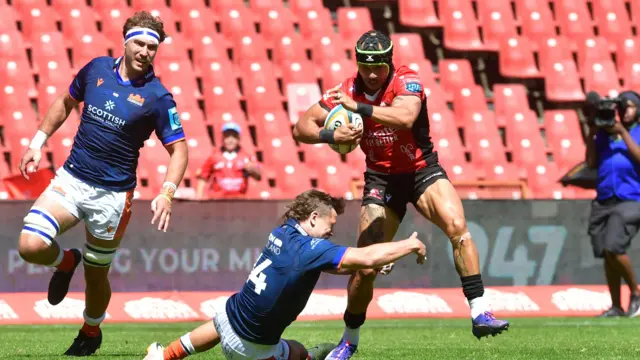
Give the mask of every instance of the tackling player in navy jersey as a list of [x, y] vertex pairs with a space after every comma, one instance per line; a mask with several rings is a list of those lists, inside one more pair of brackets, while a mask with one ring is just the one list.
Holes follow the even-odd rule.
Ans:
[[317, 190], [309, 190], [299, 195], [288, 207], [284, 215], [284, 224], [274, 229], [267, 237], [267, 243], [241, 291], [231, 296], [224, 309], [220, 309], [213, 319], [170, 344], [166, 349], [157, 343], [150, 344], [145, 360], [167, 360], [182, 359], [190, 355], [209, 350], [219, 343], [227, 359], [268, 360], [292, 360], [323, 359], [334, 348], [335, 344], [325, 344], [308, 350], [297, 341], [281, 339], [282, 334], [303, 310], [322, 272], [338, 274], [348, 274], [357, 269], [381, 267], [414, 252], [418, 257], [417, 262], [422, 264], [426, 257], [426, 247], [414, 234], [408, 239], [396, 242], [378, 244], [359, 248], [349, 248], [332, 243], [329, 239], [338, 216], [344, 212], [344, 201]]
[[[65, 355], [86, 356], [93, 354], [101, 346], [102, 334], [99, 325], [104, 320], [111, 293], [108, 277], [109, 268], [130, 219], [133, 192], [137, 182], [136, 172], [140, 148], [154, 131], [170, 155], [165, 181], [159, 194], [150, 205], [153, 215], [152, 225], [158, 220], [158, 230], [166, 231], [169, 224], [173, 196], [185, 172], [188, 160], [188, 151], [173, 97], [154, 75], [152, 64], [160, 43], [167, 38], [161, 20], [146, 12], [138, 12], [128, 19], [123, 27], [124, 45], [124, 56], [116, 59], [109, 57], [95, 58], [79, 71], [68, 92], [53, 102], [23, 158], [20, 167], [23, 176], [28, 179], [27, 166], [32, 162], [36, 170], [42, 155], [41, 148], [46, 140], [58, 129], [80, 102], [84, 102], [80, 124], [70, 155], [49, 186], [38, 199], [24, 219], [24, 225], [19, 240], [19, 253], [26, 262], [57, 268], [49, 282], [48, 299], [53, 306], [59, 304], [67, 294], [72, 276], [80, 261], [84, 263], [86, 286], [86, 303], [83, 327]], [[84, 221], [86, 229], [86, 243], [83, 249], [61, 250], [54, 238], [80, 222]]]

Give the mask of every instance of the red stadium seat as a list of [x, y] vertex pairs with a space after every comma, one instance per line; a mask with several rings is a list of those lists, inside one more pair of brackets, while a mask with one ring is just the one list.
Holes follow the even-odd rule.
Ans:
[[[23, 75], [31, 73], [28, 62], [24, 59], [4, 59], [0, 58], [0, 86], [0, 90], [3, 94], [3, 106], [5, 107], [19, 103], [21, 107], [26, 104], [25, 108], [29, 106], [28, 102], [29, 98], [34, 98], [37, 94], [36, 86], [33, 77]], [[9, 86], [11, 90], [8, 91]]]
[[13, 6], [3, 5], [0, 1], [0, 34], [5, 33], [18, 33], [18, 27], [19, 15]]
[[307, 61], [297, 61], [285, 64], [281, 67], [282, 71], [282, 80], [283, 86], [286, 90], [287, 85], [292, 84], [310, 84], [317, 85], [318, 80], [317, 79], [314, 66], [310, 61], [306, 60]]
[[[202, 87], [204, 94], [202, 96], [206, 98], [205, 94], [212, 92], [219, 92], [224, 89], [224, 91], [234, 95], [235, 97], [239, 99], [241, 93], [237, 81], [232, 63], [228, 61], [212, 61], [208, 68], [201, 68], [200, 72], [202, 79]], [[205, 103], [205, 108], [209, 105]], [[217, 87], [221, 88], [216, 90]]]
[[472, 165], [466, 162], [464, 152], [464, 148], [457, 134], [440, 134], [440, 137], [434, 139], [434, 150], [438, 151], [438, 157], [439, 161], [445, 169], [450, 180], [474, 180], [476, 177], [476, 172]]
[[460, 89], [454, 93], [453, 105], [456, 116], [458, 120], [468, 116], [471, 113], [487, 111], [488, 110], [485, 96], [483, 88], [477, 85], [467, 87]]
[[334, 196], [341, 197], [348, 199], [353, 199], [354, 194], [351, 193], [350, 185], [350, 181], [346, 181], [347, 179], [345, 174], [349, 174], [351, 170], [348, 166], [339, 161], [336, 161], [330, 164], [326, 164], [317, 168], [318, 177], [317, 177], [319, 189], [328, 193]]
[[534, 199], [557, 199], [557, 200], [569, 197], [573, 194], [573, 190], [569, 188], [564, 188], [558, 181], [562, 175], [558, 170], [554, 163], [541, 163], [537, 164], [532, 164], [527, 167], [527, 181], [528, 185], [531, 190]]
[[574, 48], [581, 42], [586, 39], [594, 36], [593, 23], [588, 10], [586, 1], [580, 0], [566, 0], [555, 2], [555, 8], [556, 16], [560, 29], [561, 35], [567, 37]]
[[374, 28], [369, 8], [365, 7], [339, 7], [337, 10], [337, 22], [340, 35], [344, 41], [345, 44], [348, 49], [352, 49], [356, 44], [358, 39], [366, 32]]
[[417, 62], [425, 59], [424, 48], [422, 39], [418, 33], [394, 33], [390, 37], [394, 45], [394, 52], [393, 57], [395, 62], [399, 64], [406, 64], [410, 62]]
[[602, 37], [592, 37], [578, 43], [578, 60], [577, 62], [580, 73], [584, 76], [585, 72], [589, 70], [594, 63], [610, 61], [612, 60], [610, 49], [607, 40]]
[[102, 33], [96, 32], [93, 34], [84, 34], [81, 39], [77, 39], [72, 45], [72, 64], [75, 74], [85, 65], [90, 62], [93, 58], [101, 56], [109, 56], [108, 50], [109, 52], [110, 43]]
[[257, 35], [246, 35], [240, 38], [236, 38], [233, 44], [233, 50], [234, 62], [242, 66], [243, 64], [259, 61], [266, 61], [268, 60], [266, 48], [260, 36], [256, 34]]
[[[172, 36], [178, 31], [178, 27], [177, 23], [179, 20], [171, 9], [165, 6], [159, 7], [148, 7], [143, 10], [150, 12], [152, 16], [159, 17], [163, 22], [164, 28], [168, 35]], [[185, 36], [185, 41], [190, 41], [190, 36]]]
[[516, 10], [520, 17], [522, 22], [522, 35], [532, 41], [533, 49], [536, 50], [545, 43], [548, 38], [557, 36], [552, 14], [547, 2], [535, 0], [520, 0], [516, 2]]
[[307, 54], [305, 48], [305, 42], [300, 35], [293, 33], [283, 36], [273, 43], [273, 61], [277, 66], [281, 66], [287, 62], [307, 60]]
[[447, 101], [452, 99], [451, 93], [445, 92], [436, 81], [432, 79], [432, 80], [424, 83], [424, 92], [427, 98], [429, 112], [433, 110], [448, 109]]
[[297, 123], [300, 117], [313, 105], [317, 103], [322, 96], [322, 92], [316, 83], [310, 83], [306, 84], [302, 83], [303, 84], [289, 84], [285, 90], [285, 95], [288, 106], [288, 117], [292, 125], [293, 124]]
[[399, 20], [400, 24], [411, 27], [440, 27], [441, 23], [436, 14], [436, 13], [433, 1], [429, 0], [398, 0]]
[[[255, 86], [264, 86], [270, 91], [274, 89], [277, 91], [278, 87], [276, 77], [276, 69], [270, 61], [266, 60], [259, 61], [245, 62], [240, 64], [239, 69], [242, 76], [244, 92], [246, 93], [251, 91]], [[247, 87], [247, 85], [251, 85], [253, 87]]]
[[[313, 10], [324, 9], [323, 0], [289, 0], [289, 6], [293, 13], [301, 19], [307, 17], [308, 11]], [[300, 19], [300, 23], [304, 22]]]
[[447, 108], [436, 110], [430, 110], [429, 121], [431, 133], [432, 136], [437, 139], [444, 137], [450, 137], [458, 135], [458, 126], [454, 118], [454, 114]]
[[569, 41], [563, 37], [550, 37], [540, 44], [539, 49], [539, 59], [541, 71], [546, 75], [554, 71], [553, 67], [556, 62], [573, 61], [573, 56], [570, 47]]
[[312, 58], [314, 62], [319, 65], [341, 61], [347, 59], [345, 48], [346, 48], [343, 39], [336, 34], [330, 33], [324, 34], [326, 35], [313, 37], [310, 41], [311, 45]]
[[513, 118], [509, 120], [506, 130], [507, 142], [508, 147], [512, 150], [513, 156], [513, 160], [520, 168], [533, 164], [541, 164], [547, 162], [544, 150], [545, 148], [543, 140], [538, 130], [535, 114], [530, 109], [522, 113], [515, 114]]
[[291, 13], [288, 9], [282, 7], [277, 9], [270, 9], [266, 11], [260, 11], [257, 15], [260, 28], [260, 33], [268, 46], [268, 47], [272, 48], [276, 42], [279, 42], [282, 37], [286, 35], [295, 34], [294, 29], [294, 19]]
[[34, 72], [38, 73], [47, 71], [47, 69], [71, 74], [71, 68], [66, 49], [65, 41], [61, 33], [57, 32], [51, 32], [49, 33], [43, 33], [36, 38], [32, 39], [34, 64]]
[[94, 35], [98, 33], [97, 22], [99, 18], [98, 14], [91, 8], [85, 5], [81, 5], [59, 10], [59, 13], [61, 17], [62, 31], [65, 39], [75, 41], [81, 40], [84, 35]]
[[215, 0], [217, 1], [210, 2], [211, 7], [214, 12], [217, 13], [221, 13], [229, 9], [231, 9], [235, 8], [239, 6], [244, 6], [244, 1], [242, 0]]
[[35, 44], [41, 33], [46, 33], [57, 32], [56, 22], [58, 18], [57, 14], [53, 11], [44, 2], [36, 1], [20, 1], [17, 3], [22, 3], [22, 6], [15, 6], [20, 16], [22, 33], [25, 40]]
[[548, 100], [555, 101], [585, 101], [585, 95], [581, 87], [575, 63], [572, 59], [551, 63], [544, 66], [552, 70], [545, 74], [546, 91], [545, 95]]
[[614, 51], [617, 50], [617, 43], [618, 39], [632, 36], [631, 25], [628, 14], [623, 1], [597, 0], [591, 2], [593, 7], [593, 14], [599, 35], [609, 40], [610, 50]]
[[156, 56], [155, 61], [160, 61], [164, 60], [169, 61], [179, 61], [183, 60], [188, 57], [187, 44], [184, 37], [179, 33], [175, 32], [170, 34], [161, 45], [160, 51], [158, 51]]
[[263, 155], [264, 163], [271, 166], [286, 165], [299, 164], [298, 149], [297, 149], [290, 133], [260, 139], [258, 145]]
[[[114, 47], [114, 49], [121, 49], [124, 39], [122, 31], [125, 21], [130, 15], [132, 9], [126, 6], [126, 2], [119, 1], [118, 0], [114, 6], [98, 6], [103, 3], [99, 1], [94, 5], [94, 9], [100, 17], [101, 31], [104, 35], [111, 43], [110, 45]], [[106, 4], [109, 1], [105, 1]]]
[[590, 68], [585, 69], [584, 73], [585, 83], [585, 92], [594, 91], [598, 92], [599, 94], [606, 95], [613, 97], [617, 96], [621, 89], [614, 63], [611, 59], [606, 61], [594, 62]]
[[149, 11], [149, 9], [156, 9], [161, 10], [166, 9], [167, 5], [165, 0], [130, 0], [131, 6], [134, 11]]
[[234, 41], [234, 38], [255, 34], [254, 21], [254, 16], [252, 12], [241, 4], [222, 10], [221, 14], [219, 12], [221, 30], [230, 40]]
[[257, 181], [250, 177], [247, 187], [246, 199], [251, 200], [276, 200], [285, 198], [283, 194], [279, 189], [270, 187], [268, 181], [264, 179]]
[[282, 192], [282, 196], [290, 199], [303, 192], [311, 188], [311, 181], [309, 175], [310, 169], [298, 162], [293, 164], [293, 163], [275, 165], [265, 164], [265, 169], [273, 169], [271, 172], [275, 173], [275, 183], [278, 190]]
[[454, 1], [439, 2], [440, 18], [444, 28], [444, 47], [455, 50], [482, 50], [486, 49], [480, 38], [478, 30], [478, 23], [475, 17], [471, 2], [467, 0], [458, 0]]
[[495, 84], [493, 89], [494, 95], [494, 104], [496, 115], [496, 122], [498, 126], [505, 126], [507, 117], [528, 108], [528, 104], [527, 91], [524, 85], [518, 84]]
[[446, 60], [444, 59], [439, 61], [440, 77], [440, 84], [443, 91], [452, 94], [461, 88], [475, 86], [474, 76], [470, 64], [468, 60]]
[[273, 110], [269, 111], [257, 111], [249, 115], [250, 121], [251, 123], [255, 124], [256, 136], [260, 145], [260, 141], [270, 139], [276, 137], [285, 137], [291, 135], [291, 126], [287, 114], [282, 110]]
[[318, 8], [314, 8], [307, 10], [301, 15], [299, 15], [300, 20], [299, 24], [300, 34], [306, 39], [312, 41], [315, 39], [330, 35], [334, 33], [331, 26], [327, 25], [333, 23], [330, 11], [325, 8], [322, 7]]
[[542, 76], [536, 65], [531, 42], [525, 38], [512, 37], [500, 40], [500, 45], [499, 50], [500, 54], [499, 59], [499, 66], [500, 72], [504, 77], [523, 78], [537, 78]]
[[350, 60], [345, 59], [343, 60], [324, 64], [318, 67], [321, 77], [321, 89], [323, 93], [343, 82], [343, 81], [354, 74], [358, 67]]
[[17, 61], [21, 60], [24, 61], [28, 61], [25, 49], [25, 43], [20, 33], [16, 31], [14, 32], [6, 32], [0, 31], [0, 59], [4, 59]]
[[[629, 37], [618, 40], [616, 55], [619, 73], [624, 82], [625, 88], [630, 88], [629, 83], [640, 83], [637, 81], [633, 82], [634, 76], [637, 76], [634, 71], [634, 66], [640, 71], [640, 54], [640, 42], [634, 37]], [[633, 65], [638, 63], [639, 65]]]
[[[309, 144], [302, 144], [301, 147], [304, 153], [304, 163], [308, 166], [314, 168], [319, 168], [323, 166], [331, 165], [342, 161], [341, 160], [340, 155], [334, 151], [326, 144], [319, 143], [311, 145]], [[354, 152], [360, 150], [356, 149]]]
[[429, 83], [435, 79], [435, 75], [433, 71], [433, 65], [430, 60], [426, 59], [423, 59], [411, 62], [406, 63], [407, 66], [418, 73], [423, 84]]
[[241, 99], [237, 89], [237, 84], [233, 83], [225, 83], [221, 82], [221, 83], [209, 88], [204, 88], [203, 96], [205, 101], [205, 110], [207, 114], [211, 114], [215, 111], [226, 111], [235, 110], [240, 108], [239, 100]]
[[498, 131], [493, 112], [488, 111], [470, 113], [463, 118], [464, 126], [464, 134], [466, 147], [471, 153], [471, 162], [483, 177], [492, 176], [487, 174], [491, 172], [495, 164], [504, 164], [506, 161], [505, 149]]
[[206, 72], [215, 64], [231, 64], [227, 51], [227, 40], [220, 34], [213, 32], [202, 36], [199, 44], [194, 44], [193, 52], [194, 62], [194, 67], [201, 72]]
[[507, 39], [518, 36], [516, 29], [516, 24], [511, 7], [510, 0], [494, 0], [492, 1], [482, 1], [478, 2], [479, 18], [483, 31], [483, 39], [485, 47], [491, 50], [498, 50], [502, 39]]
[[[197, 1], [189, 1], [176, 10], [175, 6], [172, 1], [172, 8], [180, 20], [181, 29], [183, 33], [188, 35], [189, 38], [199, 39], [205, 36], [212, 36], [211, 34], [217, 33], [215, 25], [215, 20], [216, 16], [212, 10], [204, 6], [197, 5]], [[216, 38], [216, 41], [223, 40]], [[225, 43], [228, 40], [224, 39]]]
[[547, 137], [549, 145], [553, 152], [555, 161], [558, 165], [559, 169], [564, 173], [577, 164], [584, 161], [585, 146], [578, 118], [575, 111], [565, 110], [552, 110], [544, 112], [544, 119]]

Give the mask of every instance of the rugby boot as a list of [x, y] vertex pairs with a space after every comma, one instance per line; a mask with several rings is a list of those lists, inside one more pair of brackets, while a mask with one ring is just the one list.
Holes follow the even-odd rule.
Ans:
[[502, 331], [506, 331], [509, 327], [509, 321], [500, 320], [496, 319], [491, 312], [484, 312], [472, 320], [472, 331], [473, 335], [479, 339], [490, 335], [495, 336], [502, 333]]
[[357, 345], [351, 344], [343, 339], [342, 339], [338, 345], [338, 346], [333, 349], [325, 359], [326, 360], [346, 360], [351, 358], [357, 351]]
[[336, 344], [328, 343], [323, 343], [315, 346], [311, 348], [307, 349], [309, 355], [309, 359], [312, 360], [324, 360], [327, 355], [335, 348]]
[[626, 315], [628, 316], [626, 317], [632, 318], [636, 317], [640, 315], [640, 295], [637, 295], [631, 294], [629, 305]]
[[143, 360], [163, 360], [164, 358], [164, 347], [160, 344], [156, 342], [155, 342], [148, 346], [147, 351], [146, 349], [147, 354]]
[[73, 343], [63, 355], [70, 356], [89, 356], [93, 354], [100, 348], [102, 340], [102, 332], [100, 331], [98, 336], [92, 337], [88, 336], [80, 329], [78, 336], [75, 338]]
[[611, 308], [596, 316], [596, 317], [601, 318], [617, 317], [621, 317], [625, 316], [625, 315], [624, 311], [620, 308], [616, 307], [611, 307]]
[[63, 301], [68, 292], [71, 280], [75, 271], [82, 259], [82, 253], [77, 249], [71, 249], [75, 259], [74, 265], [71, 271], [66, 272], [58, 270], [54, 272], [50, 280], [48, 290], [48, 300], [51, 305], [56, 305]]

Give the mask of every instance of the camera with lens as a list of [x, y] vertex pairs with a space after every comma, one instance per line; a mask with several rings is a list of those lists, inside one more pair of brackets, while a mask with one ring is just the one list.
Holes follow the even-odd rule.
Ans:
[[605, 128], [612, 127], [616, 122], [616, 114], [619, 110], [625, 107], [626, 103], [622, 98], [617, 97], [615, 98], [606, 98], [599, 100], [597, 104], [595, 104], [595, 115], [593, 121], [594, 125], [600, 128]]

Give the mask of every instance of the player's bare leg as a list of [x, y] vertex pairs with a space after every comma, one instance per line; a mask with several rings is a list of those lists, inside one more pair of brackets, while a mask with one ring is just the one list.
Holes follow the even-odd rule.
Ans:
[[52, 305], [56, 305], [62, 301], [68, 290], [69, 282], [66, 282], [66, 287], [58, 287], [57, 293], [51, 293], [52, 288], [61, 278], [70, 280], [81, 259], [81, 253], [78, 249], [62, 250], [55, 240], [56, 236], [60, 235], [77, 224], [79, 220], [45, 191], [36, 201], [28, 214], [24, 217], [24, 226], [19, 238], [18, 249], [21, 257], [29, 263], [52, 267], [56, 268], [49, 286], [48, 300]]
[[496, 320], [488, 310], [488, 304], [483, 297], [484, 289], [481, 277], [478, 252], [475, 244], [467, 227], [462, 203], [453, 186], [447, 179], [439, 179], [427, 188], [417, 201], [416, 208], [422, 215], [436, 225], [447, 235], [453, 247], [453, 255], [456, 269], [461, 279], [463, 292], [469, 302], [471, 310], [471, 317], [473, 321], [473, 334], [479, 338], [490, 335], [494, 336], [507, 329], [509, 325], [507, 321]]
[[102, 333], [99, 325], [104, 321], [111, 296], [111, 289], [108, 274], [111, 262], [115, 254], [122, 238], [118, 237], [113, 240], [103, 240], [93, 237], [88, 230], [86, 234], [87, 242], [85, 246], [83, 258], [86, 285], [85, 298], [84, 324], [74, 342], [65, 353], [65, 355], [77, 356], [89, 356], [96, 352], [100, 347], [102, 340]]
[[[352, 275], [348, 284], [348, 304], [344, 315], [345, 329], [343, 337], [339, 345], [331, 353], [327, 359], [348, 359], [355, 351], [359, 342], [359, 329], [365, 321], [367, 308], [373, 297], [374, 284], [377, 274], [376, 270], [360, 270]], [[374, 204], [370, 204], [361, 207], [359, 228], [358, 229], [359, 234], [357, 246], [363, 247], [382, 242], [388, 242], [392, 240], [400, 224], [400, 219], [390, 208]]]

